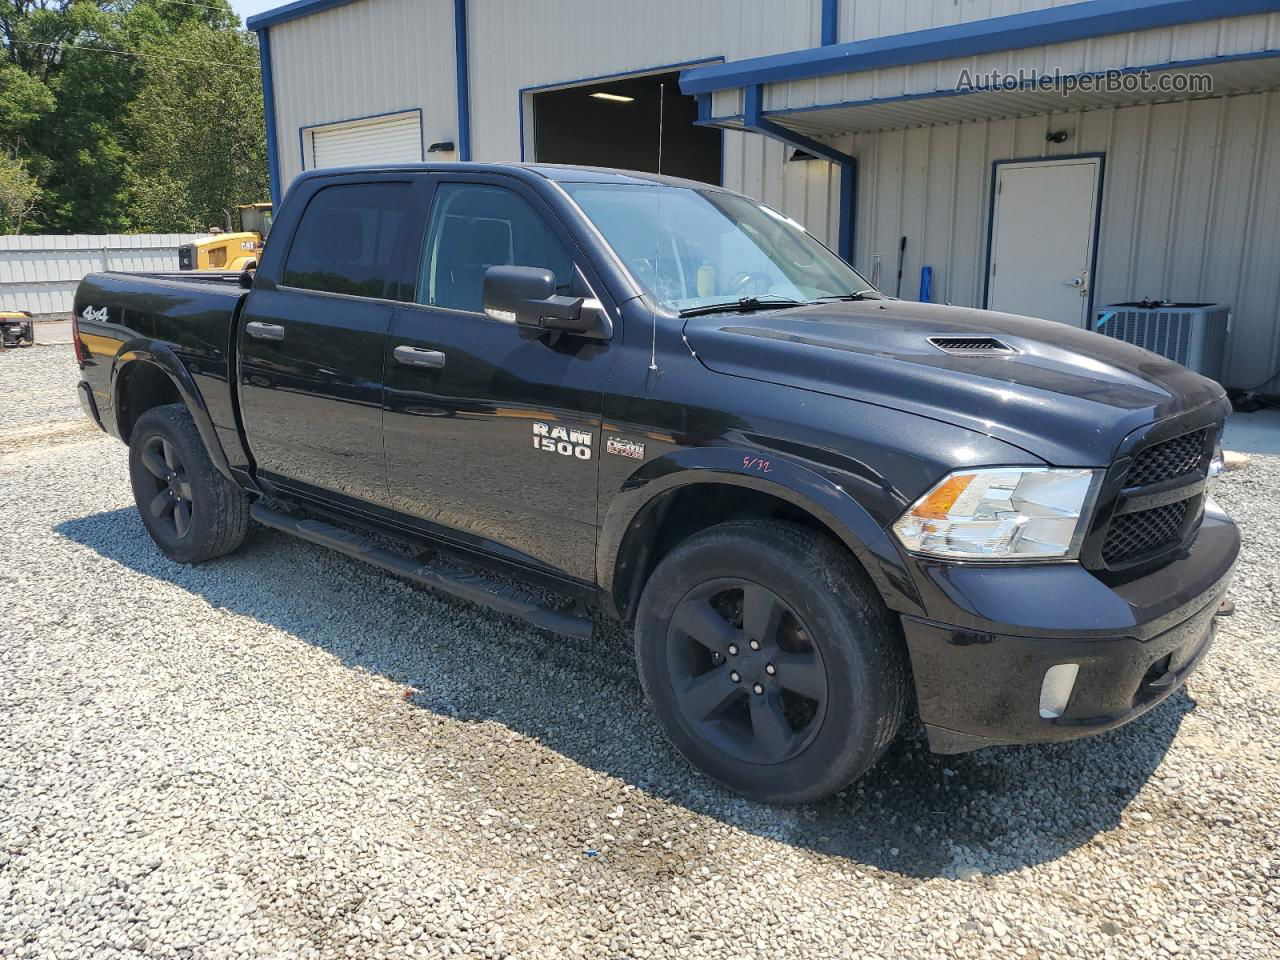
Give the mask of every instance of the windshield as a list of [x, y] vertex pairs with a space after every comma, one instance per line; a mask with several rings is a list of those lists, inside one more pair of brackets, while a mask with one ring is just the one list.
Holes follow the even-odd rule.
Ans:
[[871, 284], [793, 221], [755, 201], [720, 191], [658, 185], [565, 183], [561, 184], [596, 227], [636, 279], [659, 305], [675, 312], [744, 300], [802, 303], [824, 298], [849, 296], [871, 291]]

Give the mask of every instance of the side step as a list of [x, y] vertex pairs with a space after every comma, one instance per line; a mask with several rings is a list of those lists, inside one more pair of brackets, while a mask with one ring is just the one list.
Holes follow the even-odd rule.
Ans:
[[300, 519], [254, 503], [250, 509], [250, 516], [259, 523], [372, 564], [438, 591], [464, 599], [525, 620], [548, 631], [580, 638], [589, 638], [592, 633], [592, 620], [550, 608], [531, 595], [514, 586], [503, 584], [464, 570], [428, 565], [385, 549], [364, 536], [315, 519]]

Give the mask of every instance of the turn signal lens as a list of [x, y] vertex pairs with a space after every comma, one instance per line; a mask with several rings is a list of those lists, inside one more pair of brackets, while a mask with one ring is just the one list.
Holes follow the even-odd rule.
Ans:
[[1084, 469], [1022, 468], [1011, 467], [964, 470], [950, 474], [924, 495], [893, 526], [894, 533], [908, 551], [949, 559], [992, 560], [1066, 559], [1076, 558], [1101, 472]]

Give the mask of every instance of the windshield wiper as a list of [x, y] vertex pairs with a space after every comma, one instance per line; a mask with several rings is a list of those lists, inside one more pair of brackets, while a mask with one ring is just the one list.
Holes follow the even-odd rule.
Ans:
[[847, 294], [833, 295], [818, 298], [812, 302], [822, 302], [835, 300], [844, 301], [856, 301], [866, 299], [881, 299], [883, 296], [879, 291], [873, 288], [868, 288]]
[[774, 297], [764, 299], [756, 297], [745, 297], [735, 301], [688, 308], [679, 312], [679, 317], [689, 317], [717, 313], [742, 312], [749, 312], [758, 310], [802, 306], [802, 302], [788, 298]]

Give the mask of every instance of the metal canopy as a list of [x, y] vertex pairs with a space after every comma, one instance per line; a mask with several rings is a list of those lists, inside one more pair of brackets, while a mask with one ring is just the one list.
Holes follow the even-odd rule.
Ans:
[[[1138, 90], [1102, 91], [1073, 90], [1067, 97], [1055, 91], [1028, 89], [974, 92], [946, 90], [894, 98], [776, 110], [765, 109], [762, 114], [771, 124], [807, 137], [816, 138], [971, 121], [995, 119], [1228, 95], [1280, 88], [1280, 51], [1273, 50], [1231, 58], [1221, 58], [1205, 62], [1187, 62], [1147, 70], [1153, 78], [1166, 75], [1199, 73], [1208, 74], [1213, 80], [1211, 93], [1165, 93]], [[709, 123], [735, 129], [743, 128], [742, 116], [709, 119]], [[1123, 72], [1134, 76], [1137, 68]]]

